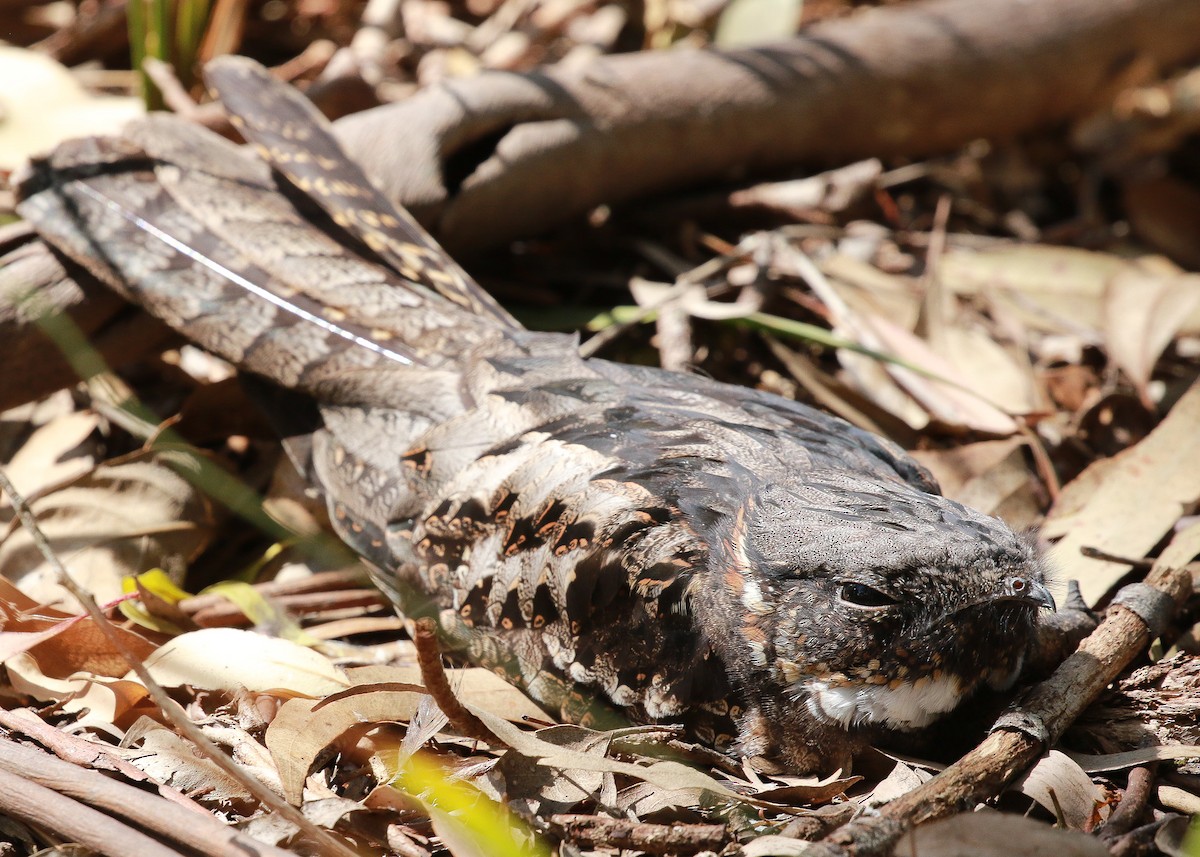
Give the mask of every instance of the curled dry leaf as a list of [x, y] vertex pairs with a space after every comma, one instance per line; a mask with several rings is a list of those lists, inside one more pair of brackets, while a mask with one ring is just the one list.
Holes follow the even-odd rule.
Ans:
[[[45, 674], [64, 678], [76, 673], [92, 673], [109, 677], [122, 677], [128, 670], [128, 662], [109, 642], [107, 637], [88, 616], [68, 613], [43, 606], [27, 596], [6, 580], [0, 577], [0, 663], [21, 652], [30, 652]], [[135, 656], [144, 658], [154, 651], [154, 645], [132, 631], [119, 627], [112, 629]]]
[[510, 747], [512, 751], [538, 760], [538, 764], [570, 772], [586, 771], [619, 774], [645, 781], [662, 789], [675, 790], [692, 788], [706, 791], [724, 798], [747, 799], [709, 775], [677, 762], [661, 761], [643, 765], [615, 760], [561, 747], [541, 739], [537, 733], [526, 732], [490, 712], [469, 706], [488, 728]]
[[78, 674], [62, 679], [46, 675], [37, 662], [29, 653], [21, 653], [10, 658], [5, 664], [9, 681], [15, 691], [41, 701], [53, 701], [59, 703], [58, 708], [65, 713], [81, 715], [76, 719], [76, 726], [94, 728], [111, 733], [124, 729], [145, 711], [141, 705], [147, 701], [147, 691], [141, 684], [123, 679], [107, 679], [91, 674]]
[[[34, 500], [30, 505], [55, 554], [64, 563], [77, 581], [102, 604], [122, 594], [121, 578], [155, 567], [178, 570], [208, 544], [212, 533], [212, 508], [202, 493], [173, 470], [155, 458], [116, 465], [102, 465], [67, 486]], [[0, 573], [41, 602], [74, 604], [74, 599], [59, 586], [55, 571], [45, 562], [26, 530], [13, 528], [0, 545]]]
[[1086, 602], [1093, 606], [1129, 570], [1125, 564], [1089, 558], [1080, 553], [1082, 547], [1094, 547], [1113, 555], [1140, 558], [1167, 534], [1186, 510], [1194, 508], [1200, 499], [1200, 418], [1200, 381], [1191, 387], [1147, 438], [1112, 458], [1097, 461], [1064, 488], [1044, 523], [1042, 537], [1049, 540], [1058, 539], [1049, 553], [1049, 560], [1059, 580], [1077, 579]]
[[1006, 307], [1032, 329], [1049, 332], [1072, 332], [1088, 334], [1096, 341], [1103, 322], [1103, 299], [1109, 281], [1117, 274], [1128, 269], [1131, 263], [1114, 255], [1071, 248], [1040, 245], [1011, 245], [983, 251], [951, 248], [941, 257], [938, 278], [953, 293], [964, 295], [986, 294], [1003, 301]]
[[1200, 307], [1200, 276], [1151, 270], [1123, 270], [1111, 279], [1105, 302], [1105, 336], [1109, 357], [1127, 374], [1147, 408], [1153, 405], [1147, 387], [1159, 357], [1188, 317]]
[[[68, 482], [85, 474], [95, 466], [94, 449], [86, 443], [100, 425], [101, 420], [95, 413], [82, 411], [64, 414], [37, 428], [24, 442], [4, 466], [5, 473], [24, 498], [32, 499], [50, 487]], [[6, 521], [12, 518], [9, 498], [0, 494], [0, 518]]]
[[[333, 693], [320, 701], [293, 699], [284, 704], [268, 728], [266, 742], [279, 770], [285, 796], [294, 803], [299, 803], [305, 780], [314, 761], [323, 750], [349, 733], [358, 736], [376, 724], [396, 722], [410, 723], [417, 714], [426, 690], [420, 684], [420, 672], [416, 667], [368, 666], [346, 670], [345, 677], [350, 686]], [[499, 717], [521, 721], [525, 716], [545, 720], [547, 716], [521, 692], [487, 670], [471, 668], [446, 671], [449, 681], [461, 700], [495, 713]]]
[[[936, 352], [926, 343], [913, 334], [882, 317], [878, 316], [866, 319], [879, 336], [885, 351], [936, 376], [936, 380], [903, 366], [892, 364], [886, 366], [888, 373], [939, 422], [995, 435], [1009, 435], [1017, 430], [1016, 421], [993, 403], [989, 384], [964, 372], [962, 367]], [[1011, 377], [1018, 372], [1006, 352], [995, 345], [989, 352], [991, 360], [974, 364], [976, 375], [986, 372], [988, 366], [995, 366], [998, 354], [1008, 367], [1003, 374]]]
[[[582, 801], [599, 794], [607, 786], [615, 793], [612, 774], [604, 771], [572, 771], [567, 776], [558, 770], [539, 765], [536, 758], [513, 752], [504, 754], [497, 768], [504, 778], [505, 791], [510, 800], [515, 799], [523, 802], [523, 809], [532, 814], [545, 815], [567, 811]], [[571, 751], [604, 758], [607, 754], [611, 743], [611, 735], [572, 725], [560, 725], [538, 730], [537, 735], [539, 739]]]
[[1073, 753], [1066, 754], [1086, 773], [1096, 773], [1120, 770], [1157, 761], [1170, 761], [1200, 758], [1200, 745], [1164, 745], [1141, 748], [1118, 753], [1095, 755], [1091, 754]]
[[[487, 669], [471, 667], [445, 669], [448, 681], [456, 696], [466, 704], [481, 708], [518, 724], [529, 719], [548, 723], [554, 720], [520, 690]], [[421, 686], [421, 675], [418, 667], [381, 665], [350, 668], [345, 672], [356, 687], [374, 683], [395, 682]]]
[[1057, 750], [1052, 750], [1013, 785], [1015, 790], [1034, 800], [1072, 830], [1085, 830], [1096, 818], [1097, 811], [1106, 806], [1104, 792], [1072, 758]]

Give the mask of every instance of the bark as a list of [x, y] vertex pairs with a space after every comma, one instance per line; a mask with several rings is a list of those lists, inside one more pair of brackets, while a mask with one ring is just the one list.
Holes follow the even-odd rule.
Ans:
[[602, 57], [580, 69], [553, 68], [529, 74], [490, 73], [425, 89], [407, 100], [338, 121], [341, 142], [395, 200], [410, 208], [452, 252], [480, 249], [538, 233], [603, 203], [619, 203], [648, 194], [790, 166], [844, 163], [867, 156], [920, 155], [949, 150], [978, 137], [1004, 138], [1075, 117], [1100, 106], [1135, 75], [1200, 56], [1200, 4], [1188, 0], [935, 0], [925, 3], [881, 8], [814, 26], [798, 38], [776, 45], [739, 51], [679, 50]]

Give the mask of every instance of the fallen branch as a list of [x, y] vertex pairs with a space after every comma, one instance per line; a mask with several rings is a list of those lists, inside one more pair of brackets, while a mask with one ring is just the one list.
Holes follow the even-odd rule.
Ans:
[[[213, 857], [288, 857], [289, 852], [255, 840], [218, 820], [200, 807], [187, 808], [139, 788], [57, 758], [39, 750], [7, 740], [0, 740], [0, 771], [45, 788], [134, 826], [125, 830], [125, 835], [137, 832], [136, 827], [152, 832], [164, 841], [173, 843], [186, 852], [196, 850]], [[124, 839], [118, 839], [115, 854], [129, 854]], [[66, 831], [59, 820], [53, 829]]]
[[559, 814], [550, 817], [549, 822], [555, 833], [573, 843], [584, 846], [634, 850], [654, 854], [692, 854], [703, 851], [719, 851], [730, 837], [724, 824], [664, 824], [642, 823], [602, 816]]
[[918, 156], [951, 150], [977, 138], [1008, 138], [1104, 107], [1137, 68], [1170, 67], [1199, 55], [1200, 5], [1188, 0], [1047, 0], [1019, 3], [1008, 0], [934, 0], [874, 9], [814, 26], [792, 41], [746, 50], [674, 50], [601, 57], [580, 68], [550, 68], [529, 74], [489, 73], [424, 89], [404, 101], [344, 118], [336, 124], [341, 141], [392, 198], [411, 209], [452, 252], [492, 246], [536, 234], [597, 206], [752, 173], [811, 164], [843, 164], [866, 157]]
[[184, 857], [185, 853], [165, 846], [123, 822], [32, 781], [26, 775], [0, 770], [0, 812], [31, 825], [55, 832], [100, 854], [112, 857]]

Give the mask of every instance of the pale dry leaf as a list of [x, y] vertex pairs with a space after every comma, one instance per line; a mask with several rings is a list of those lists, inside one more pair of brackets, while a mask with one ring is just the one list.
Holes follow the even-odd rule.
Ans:
[[1167, 273], [1144, 269], [1129, 269], [1116, 274], [1110, 282], [1105, 301], [1105, 335], [1108, 354], [1133, 383], [1144, 403], [1152, 404], [1147, 386], [1159, 357], [1172, 340], [1185, 320], [1200, 307], [1200, 276]]
[[[517, 723], [531, 719], [548, 723], [554, 720], [521, 691], [489, 670], [475, 667], [464, 668], [451, 668], [446, 670], [448, 681], [456, 696], [463, 702], [486, 710]], [[346, 669], [347, 675], [354, 685], [390, 682], [404, 682], [420, 686], [422, 682], [419, 667], [413, 666], [373, 665]]]
[[714, 34], [714, 42], [719, 46], [725, 48], [743, 47], [747, 45], [782, 39], [794, 34], [799, 23], [803, 0], [731, 0], [721, 13]]
[[910, 857], [915, 854], [925, 857], [1011, 857], [1015, 855], [1037, 855], [1052, 854], [1056, 857], [1109, 857], [1108, 847], [1096, 837], [1073, 831], [1060, 830], [1042, 822], [1016, 815], [985, 810], [957, 815], [914, 828], [896, 844], [894, 857]]
[[[100, 418], [93, 412], [81, 411], [63, 415], [35, 429], [4, 467], [5, 473], [23, 498], [31, 499], [48, 487], [65, 483], [86, 473], [95, 466], [94, 445], [85, 444], [100, 425]], [[0, 517], [11, 518], [10, 500], [6, 495], [0, 494]]]
[[980, 327], [955, 325], [946, 327], [941, 333], [935, 350], [957, 370], [968, 388], [979, 392], [990, 402], [1007, 412], [1021, 414], [1036, 410], [1036, 396], [1033, 376], [1027, 364], [1023, 365], [1015, 356]]
[[1110, 459], [1094, 462], [1075, 480], [1065, 486], [1043, 525], [1042, 537], [1048, 540], [1059, 539], [1047, 554], [1052, 568], [1059, 579], [1077, 579], [1086, 602], [1093, 606], [1129, 569], [1121, 563], [1085, 557], [1079, 550], [1089, 546], [1117, 556], [1141, 558], [1200, 500], [1200, 398], [1200, 381], [1189, 389], [1162, 421], [1144, 440]]
[[1024, 447], [1025, 442], [1023, 438], [1015, 436], [1009, 438], [966, 444], [945, 449], [913, 450], [910, 454], [933, 473], [945, 496], [959, 501], [961, 494]]
[[852, 310], [858, 313], [883, 316], [909, 331], [915, 329], [921, 314], [920, 288], [914, 278], [885, 272], [869, 263], [840, 251], [819, 261], [820, 270], [828, 276], [830, 285]]
[[225, 805], [233, 801], [246, 801], [252, 798], [244, 786], [210, 760], [200, 755], [193, 743], [148, 718], [142, 718], [129, 730], [130, 741], [141, 741], [138, 747], [126, 747], [114, 750], [157, 782], [176, 789], [207, 805]]
[[0, 127], [0, 169], [13, 170], [20, 166], [31, 156], [43, 154], [65, 139], [90, 135], [115, 134], [130, 120], [144, 113], [144, 106], [139, 98], [89, 95], [75, 79], [68, 69], [42, 52], [11, 47], [0, 47], [0, 111], [4, 115]]
[[[505, 791], [509, 799], [521, 801], [523, 810], [531, 814], [543, 815], [567, 811], [580, 802], [597, 795], [606, 784], [611, 784], [612, 774], [607, 772], [574, 770], [566, 772], [540, 765], [535, 758], [518, 753], [504, 753], [496, 769], [503, 775]], [[560, 725], [539, 730], [537, 734], [539, 739], [571, 751], [604, 758], [607, 754], [611, 743], [610, 735], [571, 725]]]
[[913, 766], [898, 760], [890, 773], [871, 791], [870, 802], [875, 805], [881, 805], [911, 791], [931, 779], [934, 774], [922, 768]]
[[284, 703], [267, 729], [265, 742], [278, 770], [285, 798], [295, 805], [299, 805], [310, 767], [323, 750], [350, 732], [356, 738], [378, 723], [410, 721], [417, 713], [423, 694], [410, 690], [384, 691], [351, 689], [327, 704], [304, 699], [293, 699]]
[[1032, 528], [1042, 517], [1033, 477], [1024, 456], [1025, 440], [1018, 435], [1010, 438], [982, 442], [944, 449], [915, 451], [910, 453], [934, 473], [946, 496], [986, 513], [1000, 517], [1016, 530], [1023, 531]]
[[1181, 569], [1200, 556], [1200, 519], [1178, 531], [1172, 538], [1170, 542], [1155, 561], [1155, 568], [1176, 569]]
[[265, 636], [255, 632], [231, 628], [210, 628], [185, 633], [170, 640], [145, 660], [145, 666], [156, 680], [167, 687], [189, 686], [195, 689], [230, 692], [245, 689], [259, 692], [320, 697], [346, 688], [351, 684], [345, 673], [318, 652], [284, 639]]
[[990, 294], [1007, 298], [1006, 306], [1032, 329], [1052, 332], [1098, 331], [1103, 323], [1103, 301], [1106, 288], [1112, 277], [1130, 267], [1131, 263], [1114, 255], [1072, 248], [1043, 245], [1011, 245], [990, 250], [948, 249], [939, 262], [939, 280], [951, 292], [962, 295]]
[[986, 378], [979, 387], [954, 365], [913, 334], [881, 316], [863, 317], [880, 338], [884, 351], [943, 380], [935, 380], [898, 364], [886, 364], [887, 373], [924, 407], [932, 417], [942, 423], [997, 435], [1008, 435], [1017, 431], [1017, 424], [1013, 418], [991, 403]]
[[16, 692], [44, 702], [58, 702], [60, 710], [66, 713], [80, 715], [75, 722], [76, 727], [100, 728], [107, 731], [127, 725], [138, 706], [147, 696], [147, 690], [138, 683], [121, 679], [108, 679], [86, 674], [57, 678], [46, 675], [28, 652], [11, 657], [5, 664], [9, 683]]
[[693, 789], [664, 790], [645, 782], [638, 782], [619, 791], [613, 806], [618, 812], [637, 818], [641, 818], [664, 809], [694, 808], [700, 806], [704, 798], [703, 790]]
[[[1155, 788], [1155, 795], [1159, 803], [1168, 809], [1185, 813], [1191, 816], [1200, 815], [1200, 795], [1175, 786], [1160, 784]], [[1194, 857], [1194, 852], [1188, 856]]]
[[1069, 830], [1085, 830], [1094, 819], [1097, 808], [1105, 805], [1105, 793], [1075, 761], [1061, 751], [1053, 750], [1043, 757], [1020, 779], [1013, 784], [1013, 789], [1035, 801], [1066, 825]]
[[767, 835], [756, 838], [745, 845], [741, 851], [743, 857], [807, 857], [815, 853], [819, 853], [814, 843], [799, 839], [778, 835]]
[[[76, 581], [103, 604], [122, 594], [121, 578], [157, 567], [180, 572], [185, 564], [207, 546], [213, 529], [212, 509], [203, 494], [175, 471], [153, 459], [114, 465], [101, 465], [79, 479], [32, 502], [31, 507], [55, 554], [67, 567]], [[40, 602], [76, 606], [75, 601], [57, 582], [57, 573], [46, 562], [25, 530], [17, 527], [0, 545], [0, 573]]]

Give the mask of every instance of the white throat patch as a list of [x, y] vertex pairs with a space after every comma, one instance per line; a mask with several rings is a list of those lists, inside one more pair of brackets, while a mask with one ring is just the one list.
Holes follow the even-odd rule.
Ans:
[[902, 683], [895, 687], [857, 683], [834, 685], [824, 680], [810, 679], [795, 683], [793, 687], [808, 694], [807, 705], [812, 714], [822, 720], [839, 724], [845, 727], [866, 723], [877, 723], [900, 729], [916, 729], [929, 725], [941, 715], [956, 707], [963, 696], [958, 677], [944, 676], [935, 679], [927, 677]]

